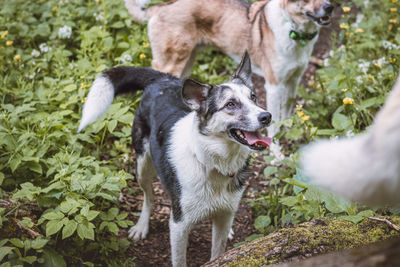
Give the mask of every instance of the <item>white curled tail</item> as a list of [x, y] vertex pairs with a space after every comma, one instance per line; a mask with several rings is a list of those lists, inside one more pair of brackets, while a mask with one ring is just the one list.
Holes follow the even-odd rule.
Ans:
[[79, 132], [88, 125], [92, 123], [97, 120], [100, 116], [104, 114], [113, 101], [114, 96], [115, 92], [114, 87], [110, 80], [105, 75], [101, 74], [96, 78], [91, 87], [85, 103], [83, 108], [82, 115], [78, 131]]

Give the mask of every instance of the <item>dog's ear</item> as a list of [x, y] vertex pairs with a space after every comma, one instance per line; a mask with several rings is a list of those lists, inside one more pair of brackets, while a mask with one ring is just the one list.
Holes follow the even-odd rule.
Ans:
[[252, 79], [251, 61], [248, 53], [247, 50], [246, 50], [239, 65], [234, 73], [231, 78], [232, 81], [237, 78], [241, 80], [247, 87], [252, 88], [253, 88]]
[[192, 110], [198, 111], [200, 109], [202, 102], [206, 100], [209, 94], [209, 90], [211, 89], [211, 86], [207, 84], [203, 84], [191, 79], [186, 79], [183, 84], [182, 91], [182, 98], [185, 104]]

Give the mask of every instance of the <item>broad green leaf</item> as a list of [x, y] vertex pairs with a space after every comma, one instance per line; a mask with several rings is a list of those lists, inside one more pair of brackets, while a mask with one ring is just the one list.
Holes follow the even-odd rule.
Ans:
[[332, 118], [332, 125], [335, 129], [340, 130], [351, 130], [352, 128], [352, 123], [351, 119], [344, 115], [340, 113], [334, 113], [333, 117]]
[[75, 91], [77, 88], [78, 87], [74, 84], [70, 84], [66, 86], [63, 90], [67, 92]]
[[13, 245], [19, 248], [23, 248], [24, 246], [24, 245], [23, 241], [17, 238], [13, 238], [9, 240]]
[[69, 237], [76, 231], [78, 223], [74, 220], [69, 220], [64, 227], [62, 231], [62, 239], [68, 238]]
[[363, 216], [355, 215], [350, 215], [346, 216], [341, 216], [337, 218], [340, 219], [352, 222], [352, 223], [356, 224], [362, 221], [364, 218]]
[[67, 266], [65, 261], [62, 256], [53, 249], [47, 248], [43, 250], [43, 257], [44, 261], [42, 265], [44, 267], [65, 267]]
[[97, 217], [97, 216], [100, 212], [98, 211], [90, 210], [87, 215], [86, 217], [88, 221], [92, 221], [93, 219]]
[[47, 237], [52, 235], [58, 232], [63, 226], [63, 223], [62, 225], [61, 220], [50, 220], [46, 225], [46, 235]]
[[287, 196], [289, 197], [284, 197], [279, 200], [280, 203], [282, 204], [290, 207], [295, 205], [295, 204], [299, 203], [299, 200], [297, 196]]
[[117, 121], [116, 120], [112, 120], [107, 123], [108, 129], [110, 133], [114, 133], [113, 132], [117, 125]]
[[37, 250], [43, 248], [49, 241], [50, 240], [38, 237], [37, 239], [36, 237], [36, 239], [32, 241], [31, 246], [32, 248]]
[[119, 229], [117, 225], [113, 222], [108, 222], [107, 225], [107, 227], [110, 232], [116, 234], [114, 235], [118, 235]]
[[25, 257], [21, 257], [20, 259], [25, 262], [27, 262], [27, 263], [32, 265], [37, 259], [37, 257], [35, 256], [27, 256]]
[[12, 172], [16, 172], [15, 171], [21, 163], [21, 157], [19, 155], [15, 155], [14, 158], [11, 159], [9, 163], [10, 167]]
[[271, 224], [271, 220], [269, 216], [258, 216], [255, 221], [254, 226], [257, 230], [263, 233], [266, 227], [270, 225]]
[[274, 166], [268, 166], [268, 167], [264, 169], [264, 177], [267, 178], [268, 178], [274, 174], [278, 171], [278, 168]]
[[9, 254], [11, 254], [14, 248], [13, 247], [3, 246], [4, 247], [0, 247], [0, 263], [3, 259], [3, 258]]
[[83, 224], [78, 224], [77, 229], [78, 236], [82, 239], [87, 239], [94, 240], [94, 231], [93, 229], [88, 227], [87, 225]]
[[48, 220], [62, 220], [60, 219], [64, 218], [64, 214], [62, 212], [56, 211], [51, 211], [53, 212], [49, 212], [42, 215], [42, 217]]

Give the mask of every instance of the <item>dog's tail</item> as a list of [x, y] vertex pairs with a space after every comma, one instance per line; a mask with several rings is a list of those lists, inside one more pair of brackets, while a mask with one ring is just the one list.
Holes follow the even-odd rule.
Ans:
[[305, 175], [311, 178], [311, 182], [351, 199], [368, 204], [400, 204], [400, 83], [400, 77], [395, 87], [388, 97], [385, 105], [377, 115], [373, 124], [367, 132], [361, 135], [355, 137], [336, 140], [332, 140], [318, 141], [308, 146], [302, 154], [301, 163]]
[[153, 83], [157, 80], [168, 75], [148, 68], [138, 68], [134, 67], [120, 66], [111, 69], [97, 76], [91, 87], [83, 108], [81, 121], [78, 130], [79, 133], [83, 128], [97, 120], [101, 115], [105, 113], [113, 101], [114, 97], [119, 94], [140, 91], [138, 90], [143, 90], [149, 85]]
[[147, 9], [144, 7], [151, 1], [149, 0], [124, 0], [126, 8], [127, 8], [128, 12], [133, 18], [135, 21], [140, 22], [144, 22], [148, 20], [149, 19], [147, 16]]

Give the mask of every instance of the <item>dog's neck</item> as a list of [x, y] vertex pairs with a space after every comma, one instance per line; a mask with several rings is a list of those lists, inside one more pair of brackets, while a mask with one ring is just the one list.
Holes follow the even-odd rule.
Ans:
[[[207, 173], [216, 170], [220, 173], [228, 177], [237, 172], [245, 166], [250, 153], [250, 149], [233, 141], [227, 137], [227, 133], [222, 133], [219, 135], [205, 135], [199, 132], [199, 120], [195, 112], [193, 112], [183, 118], [182, 125], [176, 126], [181, 128], [181, 141], [191, 153], [201, 165], [203, 165]], [[179, 129], [175, 129], [176, 132]]]

